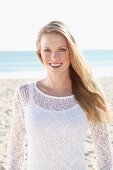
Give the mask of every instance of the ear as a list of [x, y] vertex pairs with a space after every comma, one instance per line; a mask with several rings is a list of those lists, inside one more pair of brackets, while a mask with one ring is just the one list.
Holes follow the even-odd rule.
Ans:
[[43, 63], [41, 55], [39, 51], [36, 51], [36, 53], [38, 57], [41, 62], [42, 63]]

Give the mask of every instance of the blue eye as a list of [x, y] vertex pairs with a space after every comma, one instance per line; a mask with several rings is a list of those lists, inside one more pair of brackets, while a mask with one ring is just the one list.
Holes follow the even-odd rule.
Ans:
[[58, 52], [65, 52], [67, 50], [63, 48], [62, 48], [58, 50], [60, 51]]
[[52, 51], [49, 49], [44, 49], [44, 53], [50, 53]]

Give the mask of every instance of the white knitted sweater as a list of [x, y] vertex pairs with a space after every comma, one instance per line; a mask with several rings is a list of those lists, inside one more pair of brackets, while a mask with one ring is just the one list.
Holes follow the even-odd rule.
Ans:
[[24, 151], [26, 137], [28, 141], [27, 156], [27, 170], [86, 170], [87, 168], [84, 161], [84, 142], [87, 130], [90, 127], [91, 132], [95, 146], [97, 155], [97, 161], [99, 170], [113, 170], [112, 156], [111, 151], [108, 128], [106, 124], [99, 124], [95, 125], [89, 122], [84, 112], [79, 105], [75, 99], [74, 95], [62, 97], [57, 97], [48, 95], [44, 93], [36, 87], [36, 82], [31, 82], [26, 84], [20, 85], [15, 89], [13, 104], [13, 117], [8, 147], [8, 170], [24, 170], [25, 162], [25, 149]]

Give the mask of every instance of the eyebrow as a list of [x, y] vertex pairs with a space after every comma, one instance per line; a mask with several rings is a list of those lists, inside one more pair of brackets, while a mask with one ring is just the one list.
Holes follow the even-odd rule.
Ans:
[[64, 47], [68, 47], [66, 46], [59, 46], [59, 48]]
[[[67, 48], [69, 46], [60, 46], [57, 48], [63, 48], [63, 47]], [[49, 47], [45, 47], [47, 46], [43, 47], [44, 48], [51, 48]]]

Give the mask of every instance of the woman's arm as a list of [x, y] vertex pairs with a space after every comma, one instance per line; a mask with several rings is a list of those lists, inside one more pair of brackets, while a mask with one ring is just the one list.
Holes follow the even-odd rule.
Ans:
[[98, 169], [101, 170], [113, 170], [113, 155], [111, 146], [111, 142], [110, 140], [108, 128], [106, 123], [99, 123], [93, 124], [95, 123], [90, 123], [90, 127], [91, 133], [94, 143], [94, 144], [96, 151], [97, 159]]
[[19, 89], [20, 88], [16, 88], [13, 99], [13, 117], [10, 132], [8, 144], [7, 151], [8, 160], [7, 165], [7, 170], [23, 170], [24, 168], [24, 158], [25, 154], [24, 150], [25, 144], [25, 135], [26, 133], [24, 121], [24, 111], [20, 94]]

